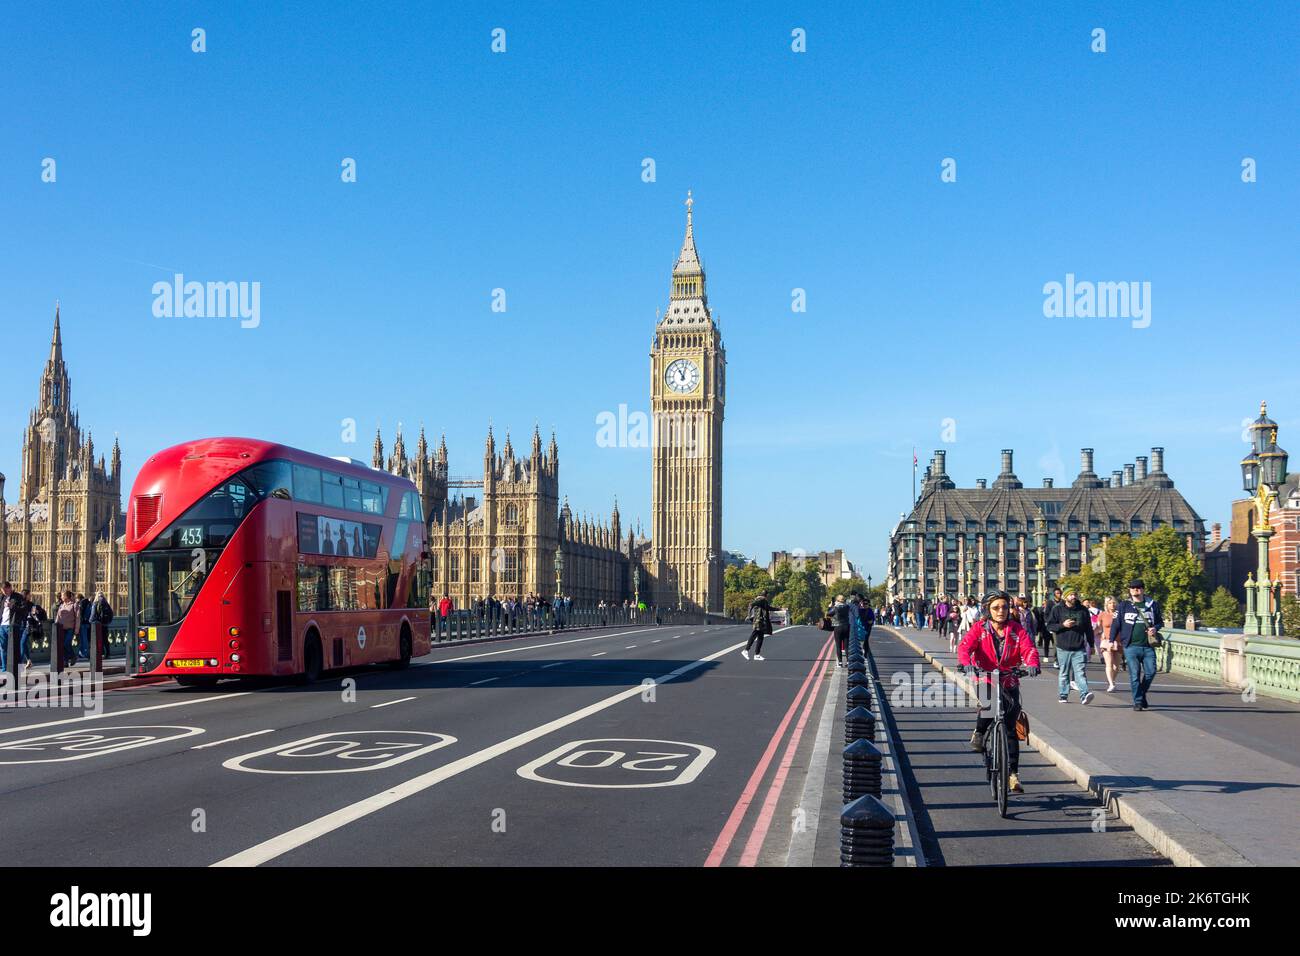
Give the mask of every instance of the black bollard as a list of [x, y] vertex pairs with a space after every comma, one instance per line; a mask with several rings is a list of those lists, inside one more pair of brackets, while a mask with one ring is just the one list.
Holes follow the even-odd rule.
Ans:
[[851, 687], [861, 685], [867, 686], [870, 690], [870, 684], [864, 670], [849, 670], [846, 678], [847, 684]]
[[847, 712], [845, 723], [845, 741], [848, 745], [858, 739], [874, 740], [875, 734], [875, 718], [871, 711], [860, 705]]
[[843, 808], [841, 816], [841, 867], [887, 867], [893, 865], [894, 815], [878, 798], [868, 794], [854, 801]]
[[881, 780], [882, 754], [868, 739], [858, 739], [843, 749], [843, 798], [846, 805], [866, 794], [881, 797]]
[[846, 696], [849, 709], [859, 706], [870, 708], [872, 700], [872, 695], [870, 689], [866, 685], [860, 684], [851, 686]]

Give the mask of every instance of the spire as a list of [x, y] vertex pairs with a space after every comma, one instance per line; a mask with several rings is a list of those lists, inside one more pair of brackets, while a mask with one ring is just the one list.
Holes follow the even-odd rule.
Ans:
[[510, 437], [509, 429], [507, 429], [507, 433], [503, 449], [503, 456], [507, 459], [513, 459], [514, 452]]
[[440, 463], [445, 465], [447, 463], [448, 459], [447, 447], [445, 441], [445, 433], [443, 433], [440, 438], [439, 447], [437, 453], [437, 459]]
[[372, 466], [376, 469], [382, 470], [384, 466], [383, 449], [383, 445], [378, 425], [373, 446], [372, 462]]
[[540, 457], [541, 453], [541, 439], [538, 425], [535, 423], [534, 431], [532, 437], [531, 452], [532, 458]]
[[50, 359], [51, 364], [61, 364], [63, 360], [62, 357], [62, 350], [60, 320], [60, 303], [56, 298], [56, 312], [54, 322]]
[[487, 457], [491, 457], [495, 455], [495, 441], [491, 422], [490, 421], [485, 446], [485, 454]]
[[672, 271], [670, 301], [661, 318], [657, 320], [657, 326], [713, 324], [707, 303], [705, 273], [695, 245], [693, 230], [693, 199], [689, 190], [686, 202], [686, 230], [680, 253]]
[[422, 463], [428, 458], [428, 447], [423, 423], [421, 423], [420, 431], [417, 446], [417, 457]]
[[554, 430], [553, 428], [551, 435], [548, 451], [548, 456], [554, 464], [558, 459], [558, 449]]

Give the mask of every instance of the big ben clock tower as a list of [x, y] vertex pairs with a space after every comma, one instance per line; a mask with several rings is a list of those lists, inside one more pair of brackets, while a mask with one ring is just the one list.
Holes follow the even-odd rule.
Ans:
[[652, 530], [652, 557], [657, 603], [699, 612], [723, 613], [723, 557], [721, 533], [722, 433], [725, 387], [725, 350], [708, 305], [704, 272], [693, 238], [692, 199], [688, 191], [685, 238], [672, 274], [670, 301], [656, 328], [651, 360], [651, 403], [653, 419]]

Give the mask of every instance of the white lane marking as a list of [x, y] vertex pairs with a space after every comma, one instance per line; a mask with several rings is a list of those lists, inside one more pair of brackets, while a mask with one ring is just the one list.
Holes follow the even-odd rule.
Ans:
[[[294, 741], [280, 743], [265, 749], [228, 759], [222, 764], [223, 768], [253, 773], [284, 775], [312, 775], [363, 772], [390, 767], [457, 742], [457, 738], [445, 734], [415, 731], [336, 731], [314, 735]], [[269, 755], [285, 758], [291, 769], [271, 769], [246, 766], [246, 763]], [[304, 769], [303, 760], [325, 761], [326, 769]], [[334, 761], [351, 761], [356, 765], [328, 768]], [[372, 738], [373, 744], [368, 747], [366, 738]], [[419, 738], [414, 742], [402, 738]], [[436, 738], [427, 743], [424, 738]]]
[[638, 645], [633, 644], [635, 645], [629, 645], [624, 649], [633, 649], [637, 647]]
[[[328, 814], [216, 862], [213, 866], [255, 866], [272, 860], [344, 826], [430, 788], [444, 781], [624, 701], [644, 694], [644, 686], [639, 683], [599, 701], [521, 733]], [[682, 666], [654, 680], [655, 684], [667, 683], [743, 647], [744, 641]]]
[[92, 720], [109, 719], [127, 715], [163, 709], [232, 699], [252, 693], [250, 690], [241, 692], [224, 693], [219, 696], [206, 697], [124, 710], [94, 714], [2, 729], [0, 729], [0, 734], [6, 734]]
[[567, 662], [563, 661], [558, 661], [543, 666], [539, 669], [547, 669], [553, 667], [560, 666]]
[[479, 681], [473, 682], [468, 686], [478, 686], [490, 682], [495, 681], [501, 679], [498, 675], [497, 677], [492, 677]]
[[660, 643], [662, 639], [655, 639], [650, 642], [652, 643]]
[[192, 747], [191, 749], [203, 749], [218, 746], [223, 744], [240, 740], [273, 732], [275, 729], [266, 729], [229, 738]]
[[[163, 743], [203, 733], [201, 728], [171, 725], [92, 728], [81, 731], [74, 730], [11, 742], [0, 748], [0, 765], [64, 762], [92, 758], [159, 743]], [[2, 757], [7, 750], [20, 754], [69, 752], [73, 755], [44, 759], [10, 760]], [[109, 736], [111, 732], [128, 731], [128, 733]], [[152, 731], [175, 732], [156, 734]]]
[[604, 656], [607, 652], [603, 651], [601, 652], [595, 653], [590, 656], [595, 657]]
[[409, 697], [403, 698], [382, 703], [371, 706], [371, 709], [375, 709], [388, 706], [399, 703], [417, 699], [414, 695]]
[[545, 648], [614, 637], [623, 637], [633, 634], [656, 630], [658, 628], [644, 628], [638, 630], [626, 632], [619, 632], [544, 644], [530, 644], [483, 653], [453, 658], [425, 661], [420, 661], [412, 666], [428, 666], [469, 660], [529, 650]]

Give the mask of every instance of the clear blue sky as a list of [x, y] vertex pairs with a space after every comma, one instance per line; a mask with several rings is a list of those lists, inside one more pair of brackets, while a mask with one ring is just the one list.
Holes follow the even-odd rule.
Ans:
[[[120, 432], [128, 481], [148, 453], [183, 439], [214, 434], [256, 435], [368, 460], [375, 423], [447, 433], [454, 474], [478, 474], [487, 419], [525, 446], [535, 420], [559, 433], [562, 487], [576, 510], [606, 514], [616, 493], [626, 520], [649, 512], [649, 451], [596, 447], [597, 414], [648, 407], [648, 348], [682, 234], [684, 193], [694, 189], [697, 238], [728, 353], [724, 546], [762, 557], [775, 548], [840, 548], [880, 579], [889, 529], [910, 501], [912, 445], [923, 463], [940, 446], [959, 485], [996, 474], [999, 448], [1015, 447], [1021, 480], [1073, 479], [1080, 446], [1093, 446], [1104, 474], [1163, 444], [1169, 472], [1206, 521], [1225, 520], [1239, 488], [1240, 424], [1264, 399], [1300, 455], [1298, 213], [1300, 191], [1296, 4], [1152, 6], [1129, 3], [711, 5], [666, 2], [646, 5], [458, 5], [62, 4], [0, 12], [0, 300], [5, 354], [0, 469], [17, 480], [20, 437], [46, 355], [54, 302], [59, 297], [74, 397], [102, 449]], [[155, 319], [151, 286], [176, 270], [193, 279], [261, 282], [261, 327], [242, 330], [233, 319]], [[1094, 281], [1150, 281], [1153, 321], [1044, 317], [1042, 285], [1070, 274]], [[358, 445], [340, 443], [341, 419], [359, 422]], [[1258, 161], [1258, 183], [1241, 183], [1242, 157]], [[357, 159], [358, 183], [340, 182], [342, 158]], [[191, 28], [207, 29], [207, 53], [191, 53]], [[490, 53], [492, 28], [507, 30], [507, 53]], [[944, 157], [957, 159], [957, 183], [939, 182]], [[1107, 53], [1090, 52], [1092, 28], [1106, 28]], [[57, 160], [57, 183], [40, 182], [42, 158]], [[793, 28], [806, 28], [808, 53], [790, 51]], [[494, 287], [506, 289], [508, 312], [490, 311]], [[641, 182], [642, 158], [656, 159], [657, 182]], [[794, 287], [806, 289], [807, 313], [790, 311]], [[940, 442], [942, 419], [956, 419], [956, 442]]]

